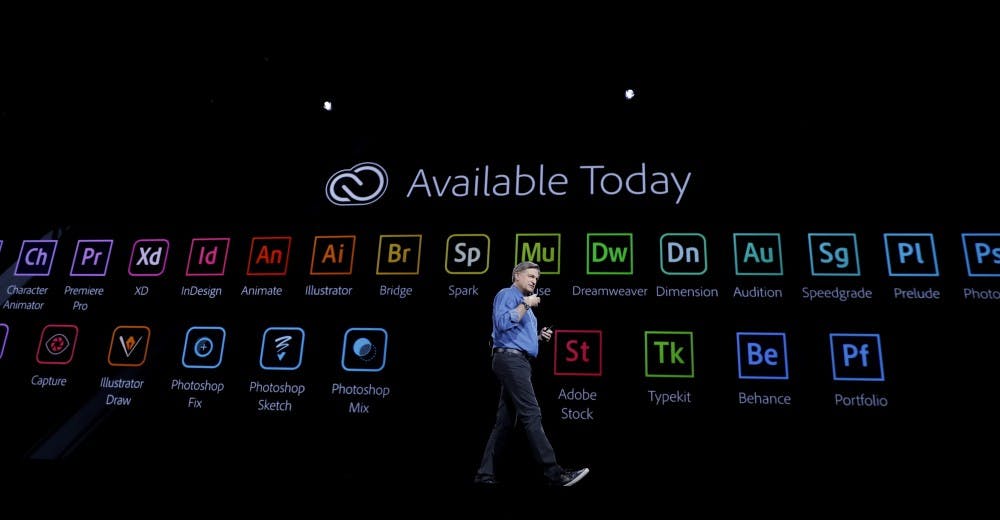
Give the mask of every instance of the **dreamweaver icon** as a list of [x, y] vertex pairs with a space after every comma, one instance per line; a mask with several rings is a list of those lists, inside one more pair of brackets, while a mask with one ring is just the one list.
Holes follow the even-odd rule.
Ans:
[[326, 185], [326, 196], [331, 203], [342, 206], [368, 205], [380, 199], [385, 193], [388, 183], [388, 174], [384, 168], [374, 162], [362, 162], [348, 169], [341, 170], [332, 174]]

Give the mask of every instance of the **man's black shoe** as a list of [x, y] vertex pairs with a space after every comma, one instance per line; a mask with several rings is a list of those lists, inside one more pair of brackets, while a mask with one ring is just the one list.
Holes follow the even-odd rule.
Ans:
[[491, 486], [498, 484], [495, 477], [491, 475], [476, 475], [474, 479], [474, 483], [478, 485]]
[[589, 468], [584, 468], [577, 470], [569, 470], [562, 472], [556, 480], [551, 482], [553, 486], [567, 487], [575, 485], [589, 473]]

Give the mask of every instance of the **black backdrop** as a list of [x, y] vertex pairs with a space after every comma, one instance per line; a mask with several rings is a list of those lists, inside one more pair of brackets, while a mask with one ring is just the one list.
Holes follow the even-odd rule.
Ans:
[[[921, 82], [924, 68], [905, 56], [888, 69], [869, 62], [745, 60], [679, 63], [667, 78], [652, 63], [575, 61], [459, 71], [431, 65], [389, 71], [331, 59], [322, 72], [296, 53], [230, 51], [176, 56], [122, 72], [116, 59], [64, 62], [93, 76], [64, 98], [53, 81], [25, 80], [5, 98], [3, 116], [5, 203], [0, 262], [9, 276], [22, 241], [52, 235], [60, 239], [53, 275], [24, 283], [51, 287], [43, 312], [4, 310], [0, 317], [11, 328], [0, 368], [5, 407], [3, 463], [29, 476], [80, 469], [81, 474], [128, 472], [157, 490], [212, 492], [221, 479], [240, 483], [253, 493], [275, 490], [349, 502], [354, 493], [407, 486], [476, 494], [470, 482], [491, 424], [496, 394], [486, 343], [492, 294], [508, 283], [516, 233], [561, 233], [561, 274], [544, 276], [540, 319], [559, 329], [603, 330], [602, 377], [554, 377], [551, 346], [543, 346], [534, 374], [548, 432], [564, 465], [590, 465], [586, 505], [621, 485], [644, 491], [628, 504], [658, 504], [702, 490], [757, 500], [802, 484], [810, 495], [840, 503], [885, 496], [894, 484], [944, 486], [949, 478], [926, 467], [953, 462], [970, 443], [935, 440], [934, 428], [975, 434], [951, 412], [977, 398], [981, 379], [955, 377], [989, 351], [992, 303], [963, 299], [963, 287], [993, 288], [991, 278], [972, 280], [965, 273], [961, 233], [997, 233], [987, 181], [970, 156], [980, 138], [968, 134], [956, 115], [971, 99]], [[403, 189], [417, 171], [468, 173], [487, 164], [495, 170], [551, 168], [569, 173], [573, 191], [563, 198], [445, 199], [407, 198]], [[129, 407], [106, 406], [98, 378], [123, 374], [106, 365], [107, 339], [118, 324], [147, 324], [152, 330], [148, 362], [134, 373], [146, 382]], [[694, 172], [689, 188], [678, 205], [669, 197], [592, 197], [580, 191], [582, 163], [630, 174], [644, 164], [651, 170]], [[314, 235], [358, 235], [353, 275], [327, 284], [354, 287], [350, 297], [304, 297]], [[734, 336], [739, 331], [786, 331], [790, 377], [786, 382], [738, 380]], [[881, 334], [885, 382], [832, 381], [828, 336], [832, 331]], [[656, 381], [643, 377], [643, 332], [647, 330], [694, 331], [696, 378]], [[223, 287], [219, 299], [180, 296], [189, 241], [195, 237], [231, 237], [227, 274], [202, 284]], [[380, 202], [365, 207], [334, 207], [323, 194], [330, 173], [368, 160], [390, 172], [390, 189]], [[898, 280], [887, 277], [882, 233], [933, 233], [941, 276]], [[815, 232], [857, 233], [862, 277], [827, 280], [810, 277], [806, 235]], [[764, 279], [734, 275], [732, 232], [781, 233], [784, 276]], [[668, 232], [701, 232], [708, 242], [708, 273], [696, 281], [672, 279], [658, 269], [659, 236]], [[632, 276], [592, 276], [585, 273], [586, 232], [633, 233], [636, 271]], [[260, 336], [267, 326], [296, 326], [307, 331], [302, 368], [292, 372], [263, 372], [257, 365]], [[340, 366], [342, 335], [356, 326], [387, 329], [387, 366], [379, 373], [345, 373]], [[221, 325], [228, 331], [224, 363], [209, 375], [180, 366], [185, 330], [194, 325]], [[165, 276], [149, 280], [152, 295], [138, 298], [125, 267], [133, 240], [162, 237], [172, 242]], [[446, 238], [454, 233], [482, 233], [491, 237], [490, 270], [480, 275], [451, 276], [443, 269]], [[376, 275], [377, 238], [384, 234], [422, 234], [419, 276]], [[292, 236], [288, 276], [259, 282], [244, 275], [253, 236]], [[40, 367], [34, 360], [40, 329], [49, 323], [75, 323], [81, 331], [74, 361], [67, 367]], [[66, 276], [76, 239], [114, 238], [108, 277], [79, 282]], [[658, 287], [718, 287], [721, 296], [711, 300], [572, 296], [572, 287]], [[258, 412], [248, 380], [301, 383], [308, 389], [288, 413]], [[372, 414], [349, 414], [346, 397], [329, 395], [333, 382], [389, 385], [390, 399], [367, 399]], [[222, 380], [227, 388], [196, 411], [187, 407], [187, 393], [167, 389], [172, 378]], [[559, 389], [597, 391], [593, 421], [562, 421]], [[519, 492], [540, 487], [523, 446], [514, 446], [501, 478]], [[801, 287], [869, 287], [871, 302], [803, 302]], [[789, 394], [794, 404], [785, 407], [740, 406], [738, 391]], [[886, 407], [837, 407], [835, 393], [877, 393], [889, 399]], [[81, 313], [60, 290], [67, 284], [105, 287]], [[781, 287], [785, 297], [760, 302], [732, 298], [734, 286]], [[649, 402], [648, 390], [693, 392], [693, 404], [658, 407]], [[904, 301], [891, 296], [894, 287], [939, 288], [939, 302]], [[33, 374], [67, 376], [68, 388], [39, 390], [28, 382]], [[274, 283], [286, 289], [282, 297], [240, 296], [241, 287]], [[377, 295], [382, 284], [414, 287], [406, 300]], [[478, 286], [480, 296], [456, 299], [447, 295], [448, 285]], [[638, 98], [625, 101], [626, 87], [637, 88]]]

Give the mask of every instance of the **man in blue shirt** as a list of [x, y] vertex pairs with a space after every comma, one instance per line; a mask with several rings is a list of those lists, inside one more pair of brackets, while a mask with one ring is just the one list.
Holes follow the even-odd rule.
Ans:
[[495, 457], [503, 448], [517, 421], [522, 425], [535, 461], [541, 466], [548, 483], [557, 486], [573, 486], [589, 473], [589, 469], [566, 470], [557, 463], [554, 451], [542, 427], [541, 413], [531, 381], [531, 361], [538, 356], [539, 340], [550, 341], [553, 331], [545, 327], [538, 333], [537, 320], [532, 309], [540, 304], [540, 297], [534, 294], [540, 275], [538, 263], [522, 262], [513, 267], [511, 286], [500, 290], [493, 301], [492, 368], [501, 385], [496, 421], [487, 443], [475, 480], [479, 484], [495, 484]]

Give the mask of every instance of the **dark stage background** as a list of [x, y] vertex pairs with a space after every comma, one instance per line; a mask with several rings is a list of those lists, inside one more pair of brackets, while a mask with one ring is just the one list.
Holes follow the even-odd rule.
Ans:
[[[534, 371], [546, 429], [564, 466], [592, 468], [573, 503], [613, 502], [668, 507], [704, 491], [764, 507], [797, 486], [808, 496], [833, 505], [892, 497], [897, 485], [932, 493], [954, 483], [947, 467], [978, 454], [979, 424], [962, 411], [992, 391], [977, 373], [992, 355], [995, 301], [968, 298], [963, 290], [996, 291], [996, 278], [968, 276], [962, 233], [999, 233], [988, 166], [972, 157], [985, 138], [968, 131], [961, 114], [976, 107], [979, 86], [960, 66], [907, 53], [885, 63], [880, 54], [821, 52], [806, 63], [793, 56], [757, 59], [734, 50], [713, 60], [578, 58], [518, 64], [489, 57], [463, 68], [398, 59], [385, 68], [355, 58], [263, 50], [154, 53], [142, 62], [108, 54], [87, 60], [71, 51], [39, 61], [13, 55], [14, 85], [3, 98], [3, 222], [0, 228], [3, 302], [42, 301], [43, 310], [4, 309], [0, 321], [9, 327], [0, 372], [5, 420], [0, 456], [5, 467], [33, 482], [71, 473], [83, 484], [126, 473], [152, 494], [190, 491], [212, 497], [223, 480], [252, 495], [267, 492], [380, 507], [379, 490], [411, 486], [452, 494], [483, 494], [471, 484], [495, 411], [497, 386], [489, 369], [490, 306], [494, 292], [508, 284], [518, 233], [559, 234], [560, 273], [543, 273], [539, 320], [564, 333], [601, 330], [600, 376], [555, 375], [553, 344], [543, 345]], [[563, 196], [433, 197], [425, 190], [407, 192], [419, 170], [439, 177], [474, 174], [489, 166], [491, 173], [565, 173], [568, 187]], [[839, 381], [832, 377], [830, 333], [879, 334], [884, 381]], [[736, 342], [737, 332], [784, 332], [787, 343], [788, 380], [739, 379]], [[695, 366], [691, 379], [645, 377], [645, 331], [691, 331]], [[586, 164], [626, 176], [637, 171], [691, 174], [680, 202], [676, 184], [665, 195], [590, 194]], [[378, 163], [389, 175], [385, 196], [370, 205], [334, 206], [324, 191], [332, 174], [365, 162]], [[886, 233], [933, 235], [938, 277], [890, 277], [883, 240]], [[856, 234], [860, 276], [817, 277], [810, 272], [809, 233]], [[780, 234], [782, 276], [736, 275], [733, 233]], [[659, 243], [664, 233], [701, 233], [708, 251], [704, 275], [665, 275]], [[587, 274], [587, 233], [631, 233], [632, 274]], [[270, 372], [259, 367], [261, 336], [268, 327], [299, 327], [305, 335], [301, 368]], [[355, 327], [385, 329], [385, 367], [377, 372], [349, 372], [342, 367], [344, 335]], [[353, 272], [344, 276], [310, 275], [314, 236], [356, 236]], [[214, 371], [183, 367], [184, 336], [192, 326], [224, 327], [225, 357]], [[446, 247], [454, 234], [487, 235], [490, 247], [486, 272], [453, 275], [446, 267]], [[421, 235], [418, 274], [376, 273], [382, 235]], [[108, 365], [109, 339], [120, 324], [150, 327], [147, 361], [136, 369]], [[230, 238], [225, 275], [206, 279], [184, 276], [192, 238]], [[246, 276], [252, 237], [291, 237], [286, 276]], [[76, 324], [79, 334], [73, 361], [66, 366], [37, 364], [41, 331], [48, 324]], [[106, 277], [69, 277], [76, 240], [114, 239]], [[14, 276], [22, 240], [59, 239], [51, 276]], [[169, 239], [165, 274], [139, 279], [127, 271], [134, 240]], [[542, 485], [520, 439], [498, 475], [510, 491], [538, 490]], [[804, 301], [802, 288], [870, 289], [871, 299]], [[574, 295], [574, 288], [646, 288], [644, 297]], [[302, 396], [248, 392], [250, 382], [303, 385]], [[331, 394], [336, 384], [389, 388], [389, 398]], [[174, 379], [225, 383], [219, 394], [171, 389]], [[656, 296], [664, 287], [717, 289], [717, 298]], [[790, 405], [741, 405], [740, 392], [790, 397]], [[101, 389], [104, 376], [144, 381], [139, 390]], [[836, 395], [884, 398], [884, 404], [845, 406], [834, 403]], [[349, 296], [306, 296], [309, 285], [352, 288]], [[735, 288], [781, 289], [779, 298], [739, 298]], [[936, 300], [895, 296], [895, 288], [940, 291]], [[280, 287], [281, 296], [241, 296], [244, 287]], [[7, 286], [48, 287], [46, 296], [12, 295]], [[191, 286], [222, 288], [216, 298], [180, 294]], [[65, 388], [40, 388], [32, 376], [67, 378]], [[102, 296], [65, 295], [65, 286], [104, 288]], [[653, 394], [690, 395], [690, 402], [656, 405]], [[259, 399], [291, 403], [288, 411], [259, 411]], [[592, 392], [593, 401], [559, 399], [560, 390]], [[382, 286], [413, 289], [407, 298], [379, 294]], [[478, 294], [453, 298], [450, 287], [475, 287]], [[564, 408], [588, 413], [586, 421], [563, 418]], [[131, 398], [129, 405], [108, 405], [108, 393]]]

